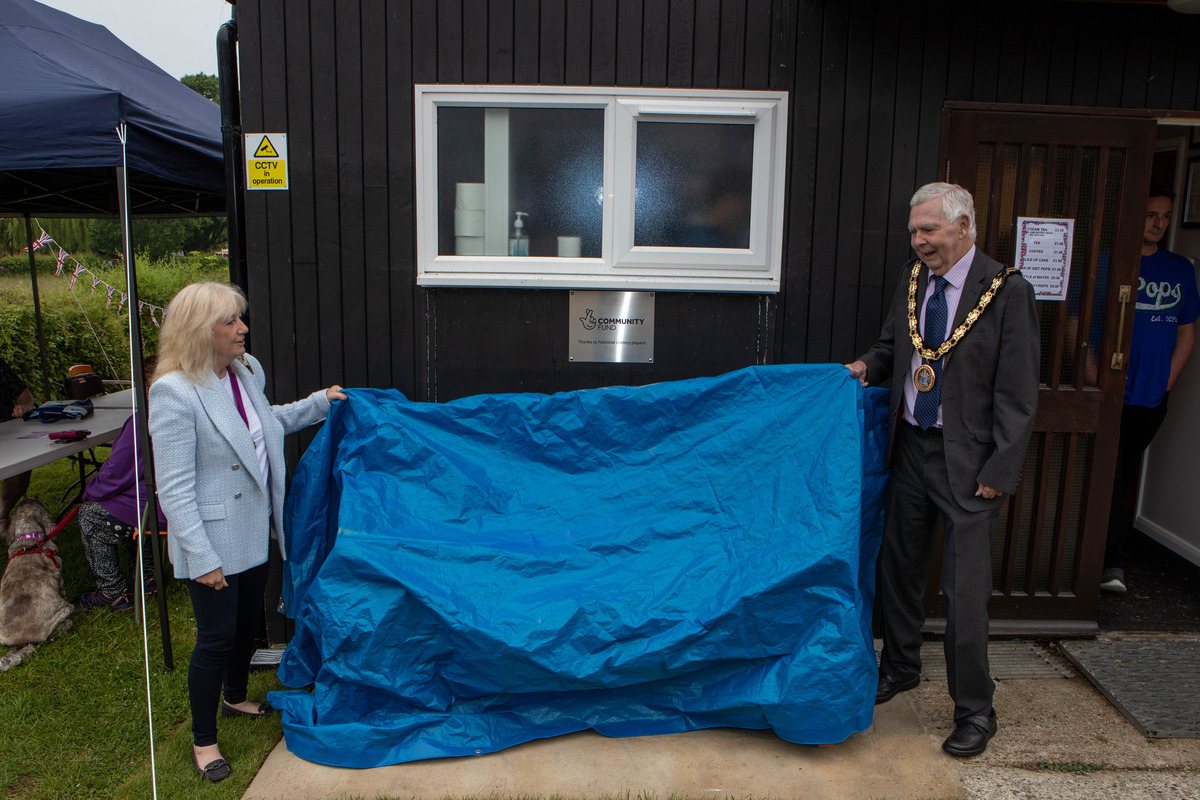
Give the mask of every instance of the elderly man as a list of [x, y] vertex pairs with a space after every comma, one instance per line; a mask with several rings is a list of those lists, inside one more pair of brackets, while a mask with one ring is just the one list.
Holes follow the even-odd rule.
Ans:
[[944, 648], [956, 727], [942, 747], [953, 756], [972, 756], [983, 752], [997, 728], [987, 651], [988, 625], [987, 604], [992, 590], [991, 541], [1003, 497], [1016, 489], [1035, 415], [1039, 382], [1039, 333], [1034, 290], [1022, 276], [977, 250], [973, 198], [957, 185], [934, 183], [922, 187], [912, 196], [908, 230], [917, 259], [906, 264], [878, 342], [847, 368], [867, 386], [891, 378], [891, 474], [884, 539], [880, 556], [880, 598], [884, 644], [875, 703], [880, 704], [920, 683], [924, 588], [940, 515], [946, 529], [942, 584], [948, 614]]

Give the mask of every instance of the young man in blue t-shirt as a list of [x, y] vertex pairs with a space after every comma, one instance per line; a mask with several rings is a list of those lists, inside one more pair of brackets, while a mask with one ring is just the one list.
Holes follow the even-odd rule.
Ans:
[[1195, 321], [1200, 314], [1200, 304], [1193, 265], [1189, 260], [1159, 246], [1170, 225], [1175, 194], [1166, 189], [1152, 188], [1148, 199], [1135, 316], [1120, 431], [1120, 436], [1101, 589], [1116, 592], [1126, 592], [1123, 546], [1132, 523], [1132, 515], [1126, 500], [1126, 483], [1138, 475], [1144, 453], [1166, 416], [1168, 394], [1191, 354], [1195, 341]]

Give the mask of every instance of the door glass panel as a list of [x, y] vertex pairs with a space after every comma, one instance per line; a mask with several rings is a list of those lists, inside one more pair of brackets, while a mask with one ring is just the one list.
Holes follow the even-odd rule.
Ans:
[[1064, 554], [1060, 577], [1063, 592], [1076, 591], [1074, 578], [1083, 525], [1083, 511], [1087, 490], [1087, 478], [1093, 471], [1095, 436], [1086, 434], [1082, 434], [1068, 438], [1068, 443], [1073, 444], [1075, 451], [1074, 468], [1069, 476], [1069, 494], [1064, 500], [1067, 511], [1066, 534], [1062, 543]]
[[[1040, 534], [1040, 546], [1037, 553], [1033, 554], [1036, 565], [1036, 591], [1049, 591], [1051, 587], [1049, 577], [1053, 554], [1053, 540], [1059, 508], [1060, 497], [1058, 491], [1046, 491], [1044, 509], [1037, 523]], [[1056, 434], [1043, 434], [1038, 437], [1041, 446], [1049, 448], [1048, 475], [1039, 475], [1039, 485], [1045, 480], [1047, 486], [1061, 486], [1064, 463], [1064, 436]], [[1041, 460], [1043, 454], [1038, 447], [1037, 457]]]
[[977, 241], [985, 252], [990, 252], [992, 243], [987, 238], [990, 205], [987, 199], [990, 195], [995, 145], [990, 143], [980, 143], [978, 149], [978, 161], [975, 193]]
[[[541, 257], [601, 257], [604, 110], [589, 108], [516, 108], [494, 109], [442, 106], [437, 111], [438, 175], [438, 255], [509, 255], [516, 212], [524, 212], [522, 231], [528, 238], [527, 251], [519, 254]], [[487, 184], [489, 173], [506, 185], [497, 192]], [[488, 165], [488, 158], [503, 160], [499, 168]]]
[[[1071, 171], [1063, 171], [1063, 180], [1067, 182], [1067, 197], [1073, 199], [1073, 207], [1064, 208], [1064, 216], [1075, 219], [1074, 244], [1067, 304], [1069, 318], [1064, 340], [1061, 344], [1064, 354], [1059, 379], [1060, 385], [1070, 386], [1095, 385], [1097, 374], [1097, 341], [1093, 341], [1089, 333], [1092, 327], [1093, 307], [1086, 307], [1081, 298], [1085, 292], [1090, 293], [1095, 290], [1096, 254], [1090, 251], [1094, 221], [1096, 217], [1097, 200], [1095, 193], [1099, 153], [1094, 147], [1080, 153], [1082, 167], [1077, 186], [1070, 185], [1074, 179]], [[1043, 352], [1048, 344], [1043, 341]]]
[[[1072, 272], [1068, 286], [1067, 310], [1069, 315], [1065, 333], [1066, 341], [1058, 343], [1063, 347], [1063, 357], [1056, 385], [1074, 386], [1077, 364], [1081, 350], [1078, 345], [1081, 339], [1082, 311], [1081, 294], [1088, 279], [1089, 261], [1087, 253], [1087, 220], [1082, 220], [1077, 216], [1078, 199], [1075, 208], [1068, 209], [1067, 202], [1073, 186], [1071, 165], [1075, 155], [1075, 149], [1060, 148], [1058, 152], [1058, 168], [1055, 175], [1054, 204], [1053, 216], [1060, 218], [1075, 218], [1074, 243], [1072, 263]], [[1043, 359], [1046, 353], [1047, 331], [1043, 330]]]
[[1070, 171], [1074, 150], [1066, 147], [1060, 147], [1057, 151], [1054, 176], [1054, 191], [1050, 217], [1063, 218], [1067, 216], [1066, 207], [1068, 191], [1071, 187]]
[[[1096, 387], [1104, 365], [1103, 334], [1112, 251], [1120, 199], [1119, 189], [1124, 165], [1124, 154], [1119, 151], [1088, 150], [1083, 157], [1085, 172], [1081, 179], [1079, 211], [1076, 221], [1075, 247], [1071, 269], [1071, 284], [1068, 290], [1068, 306], [1071, 329], [1068, 333], [1068, 342], [1076, 336], [1083, 346], [1076, 349], [1068, 348], [1060, 378], [1065, 385]], [[1106, 174], [1104, 197], [1095, 197], [1098, 174], [1102, 169]], [[1091, 295], [1090, 307], [1085, 307], [1080, 298], [1085, 291]], [[1073, 362], [1077, 353], [1082, 361], [1080, 366]]]
[[[1050, 592], [1055, 588], [1051, 585], [1051, 573], [1056, 555], [1055, 537], [1060, 515], [1065, 509], [1068, 513], [1066, 532], [1069, 541], [1073, 542], [1077, 535], [1077, 518], [1073, 526], [1069, 518], [1070, 505], [1060, 506], [1064, 499], [1058, 489], [1064, 485], [1064, 477], [1071, 478], [1075, 475], [1064, 476], [1067, 456], [1068, 436], [1064, 434], [1048, 434], [1043, 434], [1043, 446], [1050, 448], [1049, 475], [1040, 476], [1039, 483], [1046, 486], [1045, 505], [1039, 524], [1041, 533], [1041, 547], [1036, 555], [1037, 591]], [[1071, 581], [1069, 574], [1065, 576], [1059, 575], [1057, 583], [1060, 591], [1070, 587]], [[1065, 562], [1073, 564], [1073, 546], [1068, 548], [1061, 555]], [[1058, 550], [1063, 548], [1063, 542], [1058, 542]]]
[[[1025, 585], [1030, 535], [1033, 528], [1033, 512], [1037, 494], [1033, 489], [1039, 485], [1041, 460], [1041, 448], [1046, 434], [1036, 433], [1031, 438], [1027, 449], [1021, 478], [1024, 491], [1010, 497], [1001, 507], [997, 530], [1001, 534], [993, 537], [992, 552], [993, 586], [1004, 587], [1004, 575], [1009, 568], [1013, 572], [1012, 595], [1026, 594]], [[1015, 517], [1014, 531], [1016, 539], [1016, 550], [1010, 561], [1010, 550], [1011, 544], [1008, 533], [1011, 517]]]
[[[1028, 448], [1022, 474], [1022, 503], [1014, 512], [1012, 500], [1002, 505], [997, 531], [1006, 531], [1009, 514], [1017, 514], [1015, 561], [1013, 565], [1013, 595], [1026, 595], [1026, 583], [1030, 568], [1035, 571], [1034, 592], [1057, 596], [1074, 592], [1074, 575], [1087, 477], [1091, 467], [1093, 436], [1050, 432], [1033, 434]], [[998, 535], [992, 541], [993, 586], [1001, 586], [1006, 565], [1006, 552], [1010, 545], [1006, 536]], [[1030, 552], [1038, 486], [1046, 487], [1043, 500], [1045, 506], [1038, 521], [1039, 539], [1036, 553]], [[1050, 449], [1048, 475], [1042, 468], [1044, 447]], [[1057, 572], [1057, 588], [1051, 580], [1057, 558], [1062, 560]], [[1074, 455], [1073, 464], [1068, 461], [1068, 455]]]
[[[1121, 201], [1120, 187], [1125, 165], [1124, 153], [1119, 151], [1109, 151], [1105, 195], [1103, 199], [1098, 245], [1099, 251], [1096, 257], [1097, 266], [1092, 309], [1089, 324], [1089, 363], [1086, 382], [1090, 387], [1097, 384], [1100, 370], [1110, 368], [1104, 356], [1102, 336], [1107, 307], [1112, 256], [1117, 224], [1117, 217]], [[1096, 368], [1092, 368], [1092, 361], [1096, 361]]]
[[1017, 145], [1006, 145], [1003, 150], [1000, 201], [997, 236], [990, 255], [1002, 264], [1013, 264], [1012, 254], [1014, 231], [1016, 220], [1016, 195], [1018, 176], [1018, 162], [1021, 148]]
[[1022, 216], [1040, 216], [1039, 209], [1047, 178], [1047, 162], [1048, 148], [1044, 146], [1035, 146], [1031, 148], [1028, 169], [1028, 186], [1022, 211]]
[[[1078, 285], [1082, 293], [1095, 292], [1097, 267], [1093, 267], [1089, 276], [1089, 265], [1097, 265], [1098, 253], [1090, 250], [1095, 226], [1098, 221], [1097, 209], [1101, 201], [1096, 195], [1100, 154], [1096, 148], [1087, 148], [1082, 151], [1082, 171], [1079, 181], [1075, 229], [1076, 254], [1073, 259], [1072, 271], [1079, 273]], [[1075, 312], [1078, 320], [1077, 335], [1086, 342], [1086, 355], [1081, 357], [1081, 361], [1073, 365], [1074, 372], [1070, 380], [1064, 379], [1066, 384], [1095, 386], [1098, 374], [1099, 341], [1092, 341], [1091, 331], [1099, 332], [1102, 328], [1093, 326], [1094, 311], [1103, 311], [1093, 304], [1092, 308], [1075, 306]], [[1099, 319], [1102, 326], [1102, 312]]]
[[636, 132], [634, 246], [748, 248], [750, 243], [751, 195], [754, 131], [753, 124], [720, 123], [638, 122]]

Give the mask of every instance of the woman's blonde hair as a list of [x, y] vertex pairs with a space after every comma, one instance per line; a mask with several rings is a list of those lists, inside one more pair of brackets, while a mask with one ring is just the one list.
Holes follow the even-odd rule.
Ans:
[[202, 282], [189, 285], [180, 290], [170, 302], [165, 311], [159, 339], [158, 362], [154, 375], [154, 380], [176, 371], [183, 371], [196, 385], [205, 382], [212, 373], [215, 343], [213, 329], [217, 323], [245, 312], [248, 303], [241, 290], [234, 286], [213, 282]]

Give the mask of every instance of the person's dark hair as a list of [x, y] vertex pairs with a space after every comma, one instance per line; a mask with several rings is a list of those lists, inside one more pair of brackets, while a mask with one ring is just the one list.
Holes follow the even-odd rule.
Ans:
[[1174, 202], [1176, 198], [1175, 192], [1167, 187], [1159, 185], [1152, 185], [1149, 190], [1148, 199], [1159, 197], [1164, 197]]

